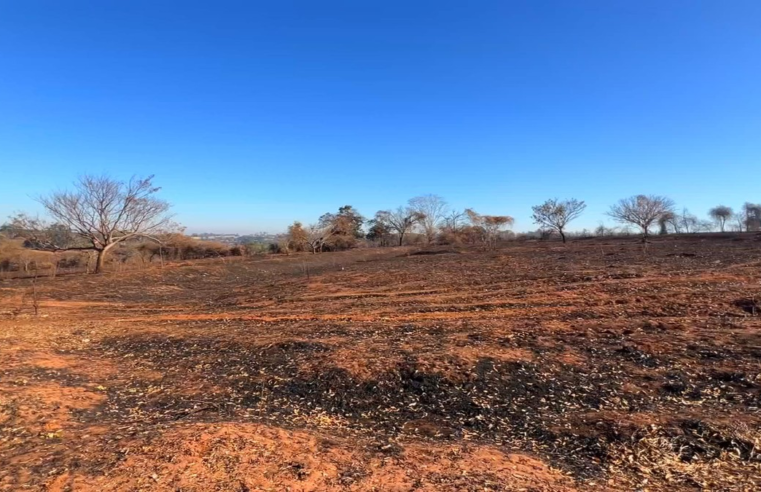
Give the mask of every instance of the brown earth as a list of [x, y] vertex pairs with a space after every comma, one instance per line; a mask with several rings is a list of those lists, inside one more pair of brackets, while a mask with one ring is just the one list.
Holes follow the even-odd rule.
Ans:
[[0, 490], [312, 491], [503, 490], [761, 490], [761, 240], [753, 235], [657, 237], [646, 251], [635, 239], [580, 240], [564, 246], [556, 243], [512, 243], [496, 251], [383, 249], [328, 254], [192, 262], [124, 275], [78, 276], [0, 282]]

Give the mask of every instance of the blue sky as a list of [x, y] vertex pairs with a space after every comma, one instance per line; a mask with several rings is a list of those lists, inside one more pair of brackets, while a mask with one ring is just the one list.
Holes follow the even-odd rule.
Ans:
[[0, 2], [0, 218], [16, 210], [40, 210], [30, 196], [67, 185], [81, 173], [107, 173], [116, 177], [153, 174], [180, 220], [192, 231], [241, 232], [284, 229], [294, 218], [307, 222], [349, 203], [368, 216], [420, 194], [438, 193], [457, 208], [472, 207], [482, 213], [514, 215], [517, 230], [531, 230], [530, 206], [553, 196], [585, 199], [589, 209], [574, 227], [595, 227], [615, 200], [638, 193], [665, 194], [700, 215], [719, 202], [736, 207], [745, 201], [761, 201], [761, 1], [745, 1], [589, 1], [286, 1], [46, 1]]

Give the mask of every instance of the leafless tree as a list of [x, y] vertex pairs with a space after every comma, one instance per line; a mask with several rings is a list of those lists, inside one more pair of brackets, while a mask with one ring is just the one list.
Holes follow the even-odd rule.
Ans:
[[408, 203], [410, 209], [417, 213], [421, 217], [419, 224], [422, 228], [426, 237], [427, 244], [431, 244], [435, 239], [437, 230], [446, 213], [447, 205], [444, 199], [436, 195], [430, 194], [410, 199]]
[[326, 242], [333, 235], [334, 229], [331, 224], [319, 223], [317, 224], [310, 224], [306, 230], [306, 239], [307, 243], [311, 249], [313, 254], [320, 252], [322, 252]]
[[725, 225], [727, 221], [731, 219], [734, 214], [733, 209], [727, 206], [720, 205], [709, 210], [709, 216], [716, 222], [719, 227], [721, 232], [725, 232]]
[[38, 217], [34, 217], [22, 212], [20, 212], [10, 217], [8, 222], [0, 228], [7, 237], [12, 238], [21, 238], [25, 240], [25, 245], [33, 248], [42, 249], [42, 246], [50, 244], [69, 246], [75, 245], [77, 239], [68, 227], [61, 224], [51, 224]]
[[451, 232], [457, 233], [463, 228], [466, 223], [466, 213], [457, 211], [451, 211], [443, 218], [441, 227], [446, 229]]
[[643, 235], [643, 240], [647, 238], [651, 226], [659, 220], [659, 218], [667, 212], [673, 212], [673, 201], [665, 197], [653, 195], [638, 195], [623, 199], [616, 204], [612, 206], [608, 214], [612, 218], [617, 221], [624, 224], [631, 224], [640, 228]]
[[86, 246], [69, 247], [52, 243], [36, 245], [44, 249], [57, 250], [68, 250], [75, 249], [95, 251], [97, 255], [95, 273], [102, 271], [106, 254], [116, 245], [131, 238], [151, 236], [162, 231], [170, 225], [169, 204], [155, 196], [160, 189], [152, 184], [153, 176], [145, 178], [132, 178], [126, 182], [118, 181], [105, 176], [84, 175], [75, 183], [73, 191], [62, 191], [43, 196], [38, 199], [51, 216], [59, 223], [65, 226], [73, 233], [88, 243]]
[[448, 212], [440, 222], [438, 240], [446, 244], [458, 244], [464, 242], [468, 242], [470, 234], [468, 233], [471, 228], [467, 223], [467, 216], [465, 212], [455, 211], [453, 210]]
[[714, 230], [715, 224], [713, 221], [707, 220], [698, 220], [697, 224], [693, 232], [711, 232]]
[[745, 207], [740, 207], [739, 211], [736, 212], [733, 217], [734, 220], [731, 227], [733, 231], [737, 232], [741, 232], [745, 231], [745, 224], [746, 226], [745, 217]]
[[466, 213], [473, 226], [481, 231], [482, 239], [483, 244], [488, 248], [494, 248], [500, 233], [505, 227], [509, 227], [514, 223], [514, 219], [509, 216], [504, 216], [482, 215], [471, 209], [466, 209]]
[[424, 217], [420, 212], [416, 211], [409, 207], [399, 207], [395, 210], [382, 211], [376, 212], [376, 219], [386, 224], [394, 232], [398, 235], [399, 242], [399, 246], [403, 245], [404, 237], [414, 226], [422, 221]]
[[29, 234], [37, 231], [41, 231], [49, 226], [38, 217], [34, 217], [22, 212], [18, 212], [8, 217], [9, 220], [0, 227], [0, 232], [2, 232], [3, 236], [11, 239], [22, 238], [27, 238]]
[[683, 208], [681, 213], [679, 213], [676, 219], [675, 223], [678, 224], [679, 232], [683, 232], [688, 233], [695, 232], [699, 224], [699, 220], [695, 215], [690, 213], [688, 209]]
[[585, 202], [574, 199], [565, 200], [549, 199], [542, 204], [532, 207], [533, 213], [532, 217], [534, 222], [542, 227], [559, 233], [564, 244], [566, 241], [565, 228], [568, 223], [581, 215], [586, 207]]
[[745, 231], [746, 223], [745, 211], [745, 207], [741, 206], [734, 216], [734, 231], [741, 232]]
[[609, 228], [602, 223], [600, 223], [594, 232], [595, 235], [601, 237], [613, 235], [615, 234], [615, 229], [613, 228]]

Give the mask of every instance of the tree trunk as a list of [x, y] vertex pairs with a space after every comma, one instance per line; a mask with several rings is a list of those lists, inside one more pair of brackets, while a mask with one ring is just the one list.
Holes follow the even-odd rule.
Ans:
[[107, 245], [102, 249], [96, 250], [97, 257], [96, 258], [96, 265], [94, 273], [99, 274], [97, 273], [102, 273], [105, 262], [106, 253], [117, 243], [112, 243]]
[[399, 246], [402, 246], [403, 244], [404, 233], [400, 233], [399, 238]]
[[558, 229], [560, 230], [558, 231], [561, 237], [563, 243], [566, 243], [566, 237], [562, 229]]
[[96, 264], [94, 273], [98, 274], [102, 272], [104, 264], [106, 251], [105, 249], [101, 250], [97, 250], [96, 253], [97, 255], [96, 260]]

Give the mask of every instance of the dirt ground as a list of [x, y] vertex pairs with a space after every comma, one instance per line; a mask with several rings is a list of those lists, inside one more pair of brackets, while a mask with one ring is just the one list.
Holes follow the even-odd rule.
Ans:
[[0, 282], [0, 490], [69, 491], [221, 491], [700, 490], [761, 490], [761, 236], [746, 234], [655, 238], [646, 253], [635, 239], [578, 240], [566, 246], [556, 243], [512, 243], [492, 252], [463, 249], [373, 249], [331, 254], [190, 262], [142, 272]]

